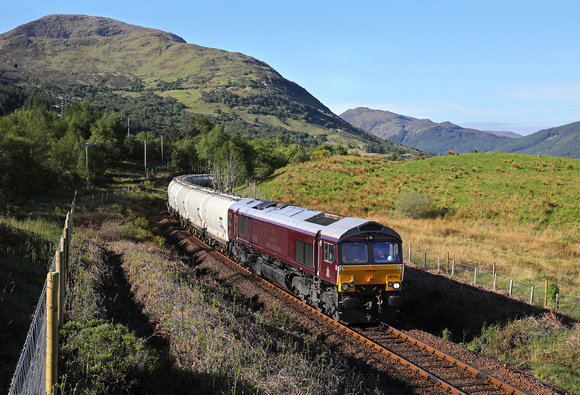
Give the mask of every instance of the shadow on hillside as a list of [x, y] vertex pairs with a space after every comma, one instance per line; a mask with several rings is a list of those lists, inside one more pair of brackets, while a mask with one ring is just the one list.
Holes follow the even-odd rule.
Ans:
[[434, 274], [407, 265], [405, 269], [404, 294], [407, 300], [396, 319], [401, 323], [441, 336], [444, 329], [451, 331], [452, 340], [456, 342], [468, 342], [480, 335], [483, 327], [498, 323], [505, 323], [528, 316], [546, 314], [546, 310], [497, 292], [475, 285], [461, 282], [443, 275]]

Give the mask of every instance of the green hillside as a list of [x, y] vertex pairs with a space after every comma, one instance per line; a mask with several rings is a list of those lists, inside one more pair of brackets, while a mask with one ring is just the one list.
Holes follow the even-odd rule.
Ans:
[[580, 122], [576, 122], [567, 125], [541, 130], [535, 133], [513, 141], [495, 150], [496, 151], [515, 153], [530, 154], [532, 155], [540, 153], [546, 155], [564, 157], [580, 157]]
[[[282, 131], [316, 137], [318, 144], [326, 141], [375, 152], [416, 152], [378, 138], [351, 125], [336, 115], [296, 83], [287, 80], [265, 63], [246, 55], [186, 43], [183, 39], [170, 33], [132, 25], [106, 18], [77, 15], [51, 15], [18, 27], [0, 36], [3, 59], [18, 65], [17, 73], [8, 73], [1, 78], [20, 85], [37, 87], [55, 95], [72, 92], [77, 99], [100, 100], [99, 96], [107, 95], [114, 104], [126, 100], [139, 100], [147, 94], [169, 99], [182, 106], [186, 112], [211, 116], [221, 123], [241, 121], [245, 126], [236, 128], [252, 133], [268, 127], [273, 138]], [[165, 129], [154, 132], [169, 134], [173, 125], [164, 125]], [[135, 122], [139, 122], [138, 116], [127, 114]], [[121, 111], [123, 106], [119, 103], [116, 108]], [[155, 106], [151, 106], [150, 111], [156, 112]]]
[[560, 226], [567, 224], [577, 225], [580, 220], [580, 201], [577, 196], [580, 185], [580, 160], [539, 156], [493, 153], [479, 153], [442, 156], [404, 162], [391, 162], [378, 159], [340, 158], [289, 166], [277, 172], [275, 178], [261, 185], [269, 197], [275, 200], [289, 200], [301, 204], [312, 201], [344, 214], [368, 215], [372, 213], [392, 217], [400, 215], [394, 209], [394, 203], [401, 192], [415, 191], [430, 197], [434, 203], [434, 216], [467, 218], [477, 220], [511, 220], [517, 222]]
[[[400, 233], [406, 246], [409, 242], [418, 250], [445, 256], [450, 253], [452, 258], [465, 262], [479, 262], [490, 267], [494, 261], [503, 273], [518, 281], [542, 281], [547, 278], [557, 283], [564, 294], [580, 297], [580, 201], [577, 196], [580, 185], [580, 159], [571, 159], [500, 153], [474, 153], [433, 157], [422, 160], [395, 163], [376, 159], [348, 157], [336, 157], [325, 160], [288, 166], [277, 171], [274, 176], [258, 186], [269, 199], [336, 213], [370, 219], [390, 226]], [[432, 207], [420, 218], [411, 218], [398, 209], [405, 196], [409, 196], [409, 191], [432, 200]]]

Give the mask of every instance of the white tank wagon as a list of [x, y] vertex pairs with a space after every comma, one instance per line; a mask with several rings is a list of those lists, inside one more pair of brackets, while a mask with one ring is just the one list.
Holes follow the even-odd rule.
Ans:
[[232, 204], [241, 199], [240, 196], [218, 192], [218, 191], [200, 186], [212, 181], [209, 176], [193, 176], [189, 175], [174, 178], [168, 188], [168, 197], [170, 209], [178, 216], [184, 226], [210, 245], [215, 244], [225, 245], [228, 241], [228, 210]]

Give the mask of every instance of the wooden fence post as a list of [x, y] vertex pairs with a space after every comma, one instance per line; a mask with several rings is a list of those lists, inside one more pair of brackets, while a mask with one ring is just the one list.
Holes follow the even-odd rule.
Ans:
[[440, 257], [438, 257], [437, 272], [440, 273], [441, 269], [441, 261]]
[[61, 328], [63, 324], [64, 310], [64, 292], [65, 294], [64, 285], [64, 267], [65, 265], [64, 252], [62, 249], [62, 243], [61, 247], [57, 249], [55, 256], [56, 260], [56, 272], [60, 274], [59, 285], [57, 291], [57, 308], [58, 324], [59, 328]]
[[455, 260], [453, 260], [452, 265], [451, 271], [451, 275], [454, 276], [455, 274]]
[[45, 387], [45, 394], [52, 394], [54, 385], [57, 383], [58, 374], [57, 370], [58, 354], [58, 324], [57, 299], [59, 283], [59, 273], [55, 272], [49, 272], [47, 278], [47, 303], [46, 342], [46, 364]]
[[474, 284], [477, 284], [477, 267], [474, 267]]
[[509, 294], [509, 296], [512, 296], [513, 290], [513, 279], [510, 279]]
[[545, 285], [544, 302], [544, 308], [547, 308], [548, 304], [548, 300], [547, 296], [548, 292], [548, 279], [545, 279]]
[[533, 305], [534, 295], [534, 286], [531, 286], [530, 302], [530, 303], [528, 304]]
[[425, 251], [424, 256], [424, 268], [427, 269], [427, 254]]

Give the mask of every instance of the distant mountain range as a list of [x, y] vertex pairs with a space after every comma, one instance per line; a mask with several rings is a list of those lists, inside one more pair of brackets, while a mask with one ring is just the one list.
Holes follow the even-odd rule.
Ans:
[[[128, 24], [108, 18], [80, 15], [51, 15], [18, 27], [0, 35], [0, 69], [18, 64], [18, 71], [2, 75], [0, 81], [54, 91], [45, 93], [61, 94], [64, 89], [74, 89], [75, 95], [84, 100], [90, 92], [94, 98], [104, 94], [134, 100], [154, 94], [162, 98], [172, 98], [185, 107], [187, 112], [209, 116], [221, 123], [236, 125], [237, 129], [262, 137], [265, 132], [274, 136], [285, 131], [301, 138], [309, 135], [309, 141], [337, 143], [351, 147], [379, 147], [399, 153], [417, 153], [416, 150], [388, 142], [353, 126], [336, 115], [299, 85], [284, 78], [264, 62], [243, 54], [189, 44], [175, 34]], [[133, 113], [131, 121], [136, 125], [138, 121]], [[172, 128], [171, 122], [165, 122], [167, 130]], [[150, 110], [153, 114], [157, 109], [154, 104]], [[154, 130], [159, 134], [167, 131]]]
[[580, 122], [539, 131], [526, 137], [510, 132], [485, 131], [461, 127], [449, 122], [435, 123], [427, 119], [418, 119], [393, 113], [388, 111], [376, 110], [362, 107], [348, 110], [339, 116], [353, 125], [369, 132], [376, 136], [425, 151], [444, 154], [449, 151], [465, 153], [472, 152], [475, 148], [479, 152], [503, 152], [533, 154], [541, 153], [546, 155], [563, 157], [580, 156]]

